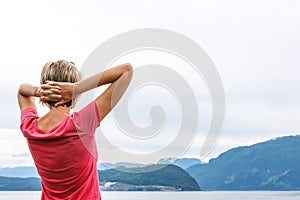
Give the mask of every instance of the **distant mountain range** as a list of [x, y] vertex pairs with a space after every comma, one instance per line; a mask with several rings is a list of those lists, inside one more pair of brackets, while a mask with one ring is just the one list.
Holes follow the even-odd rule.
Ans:
[[[39, 176], [35, 167], [8, 167], [4, 168], [0, 168], [0, 176], [9, 177], [15, 177], [24, 178], [35, 177], [39, 178]], [[172, 164], [182, 168], [182, 169], [186, 169], [191, 166], [196, 164], [200, 164], [202, 163], [199, 159], [193, 158], [183, 158], [179, 159], [171, 158], [160, 159], [157, 163], [153, 164]], [[141, 167], [145, 167], [148, 165], [137, 163], [122, 162], [119, 162], [115, 163], [100, 163], [98, 166], [98, 170], [102, 171], [108, 169], [114, 169], [120, 167], [132, 168]]]
[[182, 168], [182, 169], [186, 169], [194, 165], [198, 164], [202, 164], [202, 163], [199, 159], [193, 158], [183, 158], [179, 159], [175, 158], [168, 158], [166, 159], [160, 159], [158, 162], [158, 164], [172, 164]]
[[[102, 171], [98, 171], [99, 180], [100, 182], [99, 184], [102, 190], [117, 191], [199, 191], [200, 189], [197, 182], [186, 171], [179, 167], [174, 165], [151, 165], [151, 166], [132, 168], [125, 168], [109, 169]], [[41, 190], [40, 178], [26, 178], [4, 177], [0, 176], [0, 191], [37, 190]]]
[[[161, 159], [155, 164], [170, 164], [175, 165], [182, 168], [183, 169], [187, 169], [187, 168], [196, 164], [202, 164], [202, 163], [199, 159], [193, 158], [163, 158], [165, 159]], [[136, 167], [145, 167], [148, 165], [138, 163], [120, 162], [118, 162], [114, 164], [110, 163], [101, 163], [98, 165], [98, 169], [100, 170], [113, 169], [119, 167], [133, 168]]]
[[0, 191], [37, 191], [41, 190], [40, 178], [22, 178], [4, 177], [0, 176]]
[[[201, 190], [240, 190], [300, 190], [300, 135], [296, 136], [287, 136], [248, 146], [234, 148], [221, 154], [216, 158], [210, 160], [209, 163], [202, 163], [199, 159], [189, 158], [176, 159], [172, 158], [161, 159], [157, 164], [145, 166], [146, 165], [135, 163], [125, 163], [127, 162], [113, 164], [107, 163], [102, 163], [97, 167], [101, 170], [99, 173], [100, 185], [105, 190]], [[35, 167], [19, 167], [15, 168], [4, 168], [0, 169], [0, 190], [14, 190], [40, 190], [39, 178], [28, 178], [28, 176], [33, 177], [38, 177]], [[154, 170], [150, 168], [159, 168], [159, 170]], [[130, 173], [132, 172], [143, 172], [141, 173]], [[148, 174], [144, 172], [150, 170]], [[166, 167], [161, 168], [162, 164]]]
[[139, 167], [144, 167], [147, 165], [136, 163], [122, 162], [119, 162], [115, 163], [99, 163], [98, 166], [98, 170], [102, 171], [108, 169], [112, 169], [120, 167], [132, 168]]
[[0, 168], [0, 176], [11, 177], [25, 178], [34, 177], [39, 177], [39, 176], [35, 167], [15, 167], [9, 168], [11, 167], [8, 167], [4, 168]]
[[273, 139], [266, 142], [259, 143], [251, 146], [240, 147], [232, 149], [222, 154], [218, 157], [210, 160], [208, 164], [199, 164], [189, 167], [187, 170], [197, 181], [200, 187], [205, 190], [300, 190], [300, 135], [296, 136], [289, 136]]

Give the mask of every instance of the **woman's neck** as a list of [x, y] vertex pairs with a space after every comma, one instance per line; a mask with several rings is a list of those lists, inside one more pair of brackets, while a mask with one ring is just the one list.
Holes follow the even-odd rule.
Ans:
[[50, 112], [49, 110], [48, 114], [55, 116], [65, 117], [70, 115], [71, 109], [71, 107], [64, 106], [60, 106], [58, 107], [50, 107]]
[[37, 125], [39, 129], [45, 131], [49, 131], [51, 130], [62, 122], [67, 117], [70, 115], [71, 107], [64, 106], [60, 106], [58, 107], [50, 107], [50, 111], [45, 115], [37, 119]]

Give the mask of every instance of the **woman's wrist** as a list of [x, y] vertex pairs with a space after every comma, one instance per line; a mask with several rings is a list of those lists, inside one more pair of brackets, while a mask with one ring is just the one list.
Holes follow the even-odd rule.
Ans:
[[31, 97], [29, 96], [36, 97], [40, 97], [41, 95], [41, 88], [40, 86], [36, 86], [26, 83], [24, 83], [20, 85], [19, 90], [19, 94], [25, 97]]
[[34, 86], [34, 91], [33, 96], [37, 97], [41, 97], [42, 96], [41, 91], [41, 87], [39, 86]]
[[90, 90], [91, 89], [96, 88], [96, 86], [93, 86], [93, 82], [91, 81], [90, 83], [90, 79], [92, 78], [89, 78], [82, 80], [74, 83], [73, 86], [73, 96], [77, 96], [83, 94], [81, 93], [85, 93], [85, 92]]
[[75, 82], [73, 85], [73, 96], [77, 96], [81, 94], [82, 92], [80, 90], [80, 82]]

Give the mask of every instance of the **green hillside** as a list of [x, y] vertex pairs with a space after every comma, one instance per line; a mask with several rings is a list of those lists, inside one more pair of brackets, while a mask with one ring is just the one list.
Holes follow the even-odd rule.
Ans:
[[100, 171], [99, 175], [100, 181], [107, 182], [119, 182], [128, 184], [139, 185], [152, 185], [169, 186], [174, 187], [180, 190], [185, 191], [199, 191], [200, 189], [196, 181], [185, 171], [181, 168], [174, 165], [155, 165], [151, 166], [135, 168], [126, 168], [124, 171], [124, 168], [110, 169], [104, 171]]

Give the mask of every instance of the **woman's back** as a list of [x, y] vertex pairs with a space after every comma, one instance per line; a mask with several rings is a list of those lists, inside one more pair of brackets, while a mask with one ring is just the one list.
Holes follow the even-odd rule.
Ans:
[[22, 112], [22, 119], [21, 129], [24, 135], [28, 140], [28, 145], [38, 171], [41, 177], [42, 187], [43, 188], [42, 199], [100, 199], [99, 186], [97, 170], [97, 153], [94, 135], [95, 129], [100, 125], [95, 103], [91, 103], [81, 111], [73, 114], [65, 118], [61, 123], [54, 127], [49, 131], [40, 130], [37, 121], [40, 119], [35, 110], [28, 108]]

